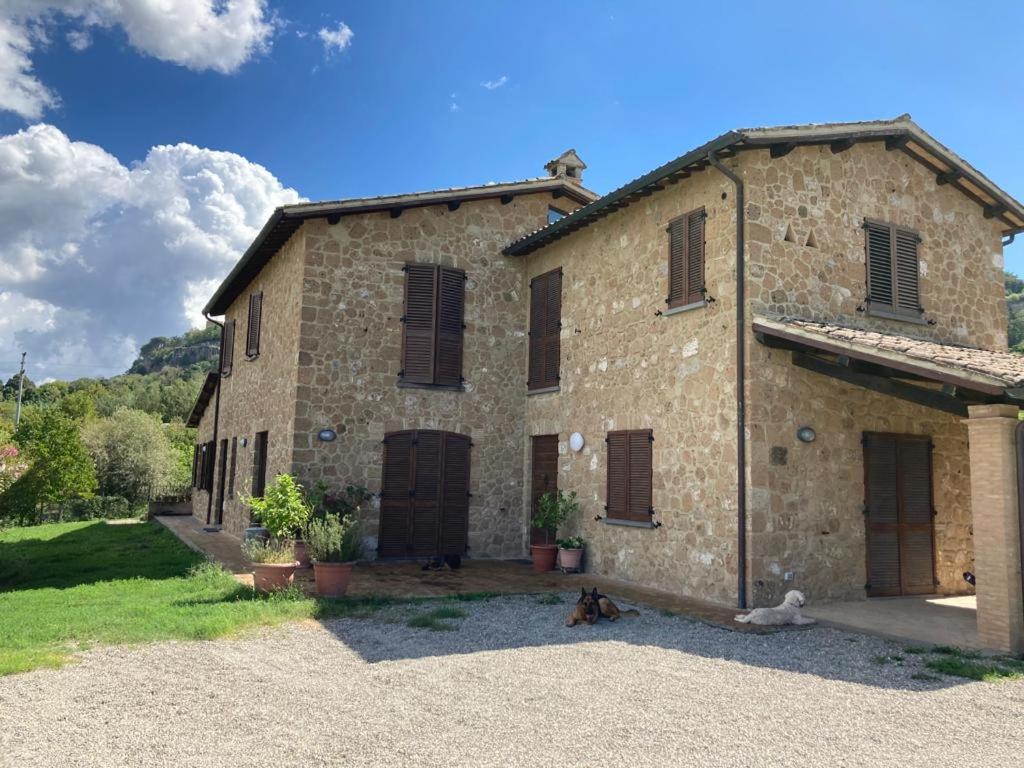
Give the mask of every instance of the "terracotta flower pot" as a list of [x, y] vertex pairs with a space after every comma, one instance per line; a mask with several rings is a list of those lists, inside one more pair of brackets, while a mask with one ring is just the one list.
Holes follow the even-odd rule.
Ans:
[[542, 572], [554, 570], [555, 562], [558, 548], [554, 545], [531, 545], [532, 566], [533, 570]]
[[581, 564], [583, 553], [583, 548], [568, 549], [560, 548], [558, 551], [557, 565], [563, 572], [570, 571], [580, 572]]
[[254, 578], [254, 586], [259, 592], [267, 593], [284, 589], [292, 584], [298, 562], [282, 564], [253, 564]]
[[308, 554], [306, 542], [300, 539], [297, 539], [293, 541], [294, 547], [294, 554], [295, 558], [298, 563], [300, 568], [310, 568], [311, 562]]
[[313, 567], [317, 592], [321, 597], [334, 598], [341, 597], [346, 593], [354, 566], [353, 562], [342, 563], [330, 562], [314, 562]]

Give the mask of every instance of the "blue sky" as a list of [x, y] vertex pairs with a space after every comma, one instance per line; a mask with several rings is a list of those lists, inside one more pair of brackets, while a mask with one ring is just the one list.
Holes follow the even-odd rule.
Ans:
[[[1024, 155], [1016, 144], [1024, 116], [1017, 78], [1024, 4], [990, 4], [983, 13], [962, 2], [736, 3], [726, 12], [711, 4], [636, 2], [284, 2], [248, 0], [264, 25], [258, 45], [225, 63], [200, 45], [191, 59], [160, 48], [160, 35], [187, 35], [179, 23], [160, 30], [160, 17], [92, 18], [83, 13], [43, 17], [47, 39], [31, 44], [32, 75], [58, 100], [35, 115], [0, 110], [0, 137], [14, 137], [32, 124], [45, 123], [68, 142], [95, 147], [117, 161], [100, 163], [112, 179], [136, 172], [129, 184], [156, 168], [206, 167], [229, 187], [233, 178], [205, 150], [222, 150], [265, 168], [277, 183], [260, 178], [257, 190], [234, 201], [243, 209], [237, 233], [215, 239], [216, 267], [191, 294], [206, 290], [228, 267], [255, 225], [253, 210], [299, 196], [319, 200], [523, 178], [541, 173], [543, 163], [571, 145], [587, 161], [586, 185], [602, 193], [733, 127], [878, 118], [909, 112], [917, 122], [1016, 197], [1024, 199]], [[91, 228], [115, 216], [154, 216], [160, 205], [125, 215], [123, 192], [111, 192], [110, 208], [90, 209], [74, 234], [74, 255], [38, 258], [30, 280], [26, 257], [0, 251], [0, 292], [5, 291], [3, 261], [9, 259], [8, 305], [29, 307], [34, 300], [53, 307], [54, 324], [98, 311], [85, 296], [69, 306], [55, 276], [86, 257]], [[113, 373], [148, 334], [181, 332], [189, 323], [180, 305], [107, 340], [101, 350], [67, 339], [42, 375], [82, 375], [102, 368]], [[0, 323], [0, 376], [15, 350], [28, 346], [42, 366], [44, 344], [55, 345], [52, 327]], [[186, 161], [152, 153], [158, 145], [188, 145], [199, 152]], [[338, 32], [344, 24], [352, 33], [345, 46], [326, 47], [318, 31]], [[1024, 244], [1007, 248], [1007, 267], [1024, 274]], [[57, 253], [60, 245], [29, 231], [21, 233], [39, 251]], [[142, 234], [123, 259], [146, 262], [148, 247]], [[167, 271], [165, 261], [159, 274], [185, 284], [191, 277]], [[95, 303], [118, 301], [110, 292]]]

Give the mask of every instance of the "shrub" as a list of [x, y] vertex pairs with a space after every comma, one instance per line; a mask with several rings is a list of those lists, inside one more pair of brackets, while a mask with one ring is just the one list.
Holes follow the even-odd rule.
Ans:
[[555, 544], [562, 549], [582, 549], [584, 546], [584, 541], [582, 537], [576, 536], [572, 537], [557, 539]]
[[294, 547], [289, 542], [282, 540], [265, 541], [261, 539], [248, 539], [243, 543], [242, 548], [243, 553], [250, 562], [258, 564], [290, 564], [295, 562]]
[[576, 492], [566, 493], [562, 489], [544, 494], [539, 500], [537, 512], [532, 519], [531, 523], [534, 527], [544, 531], [546, 544], [551, 535], [569, 516], [578, 514], [580, 510]]
[[165, 430], [158, 418], [138, 410], [120, 408], [109, 417], [89, 424], [83, 430], [83, 438], [95, 464], [101, 494], [122, 496], [133, 502], [148, 500], [154, 490], [165, 487], [175, 468], [175, 455]]
[[290, 474], [279, 474], [265, 490], [263, 497], [256, 497], [245, 495], [241, 497], [242, 502], [250, 508], [262, 526], [266, 528], [272, 537], [279, 539], [294, 537], [311, 517], [311, 508], [305, 498], [302, 488]]
[[311, 521], [307, 527], [305, 536], [309, 553], [312, 560], [325, 563], [353, 562], [362, 558], [364, 554], [360, 526], [354, 516], [339, 518], [333, 515], [329, 515], [324, 518]]
[[361, 505], [373, 498], [373, 493], [363, 486], [355, 484], [348, 484], [340, 494], [330, 493], [326, 484], [322, 480], [317, 482], [313, 489], [309, 494], [309, 501], [315, 513], [320, 516], [335, 515], [341, 518], [359, 513]]

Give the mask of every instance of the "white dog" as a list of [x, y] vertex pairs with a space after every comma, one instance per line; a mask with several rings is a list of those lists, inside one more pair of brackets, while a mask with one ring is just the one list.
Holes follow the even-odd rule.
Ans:
[[816, 623], [814, 619], [803, 617], [799, 610], [805, 603], [804, 595], [800, 591], [792, 590], [787, 593], [783, 602], [779, 606], [767, 608], [757, 608], [745, 615], [734, 616], [736, 622], [775, 626], [786, 625], [804, 625]]

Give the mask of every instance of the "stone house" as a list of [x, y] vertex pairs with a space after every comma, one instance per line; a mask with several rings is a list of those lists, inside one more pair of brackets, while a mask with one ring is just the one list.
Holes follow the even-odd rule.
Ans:
[[547, 165], [548, 177], [521, 182], [392, 197], [287, 206], [277, 211], [205, 308], [226, 318], [221, 375], [211, 375], [192, 414], [202, 445], [197, 448], [195, 515], [237, 533], [248, 523], [236, 491], [259, 491], [267, 475], [290, 470], [303, 482], [359, 483], [382, 493], [364, 523], [382, 558], [464, 552], [472, 557], [519, 558], [528, 552], [531, 512], [540, 493], [555, 487], [578, 492], [584, 513], [565, 528], [587, 540], [587, 567], [594, 572], [722, 603], [769, 605], [793, 587], [818, 600], [972, 591], [962, 574], [977, 576], [979, 639], [995, 648], [1024, 648], [1016, 440], [1024, 361], [1007, 351], [1001, 244], [1024, 229], [1024, 207], [903, 115], [891, 121], [733, 130], [600, 198], [582, 187], [583, 162], [571, 150]]

